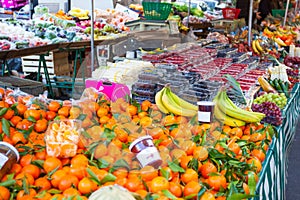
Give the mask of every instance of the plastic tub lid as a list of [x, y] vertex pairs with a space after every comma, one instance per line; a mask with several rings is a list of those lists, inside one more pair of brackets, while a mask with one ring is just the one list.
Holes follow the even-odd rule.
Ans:
[[215, 105], [215, 103], [211, 101], [199, 101], [198, 100], [197, 105], [206, 106], [211, 106]]
[[153, 138], [151, 136], [147, 135], [148, 136], [143, 136], [138, 138], [131, 143], [129, 147], [130, 152], [131, 150], [135, 145], [141, 141], [146, 139], [150, 139], [153, 140]]
[[15, 147], [10, 144], [6, 142], [2, 142], [1, 140], [0, 145], [8, 146], [6, 147], [8, 147], [15, 153], [17, 157], [17, 161], [18, 161], [20, 157], [19, 153]]

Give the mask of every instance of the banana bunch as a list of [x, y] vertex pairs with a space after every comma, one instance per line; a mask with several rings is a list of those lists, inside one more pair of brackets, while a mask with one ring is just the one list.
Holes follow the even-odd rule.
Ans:
[[267, 27], [263, 30], [263, 34], [268, 37], [274, 37], [275, 33], [271, 31], [270, 31], [268, 27]]
[[156, 48], [155, 50], [151, 50], [149, 51], [142, 49], [144, 48], [138, 48], [140, 49], [142, 53], [151, 54], [155, 54], [164, 52], [166, 50], [164, 50], [160, 48]]
[[155, 98], [155, 100], [156, 104], [160, 111], [166, 114], [171, 113], [178, 115], [189, 117], [193, 117], [197, 114], [198, 110], [197, 106], [194, 105], [182, 99], [172, 92], [169, 86], [165, 86], [163, 89], [156, 93]]
[[255, 39], [257, 40], [253, 40], [252, 43], [252, 48], [255, 53], [259, 55], [261, 54], [265, 54], [266, 53], [264, 49], [261, 45], [261, 42], [263, 42], [259, 39]]
[[283, 40], [279, 38], [274, 37], [273, 40], [280, 46], [287, 46]]
[[236, 106], [228, 97], [226, 93], [226, 91], [220, 91], [217, 95], [214, 100], [215, 104], [214, 113], [215, 118], [220, 121], [227, 125], [235, 127], [243, 126], [247, 123], [249, 123], [260, 122], [265, 116], [265, 114], [257, 112], [253, 112], [245, 110], [242, 109]]
[[79, 8], [73, 8], [67, 13], [72, 16], [77, 17], [80, 19], [83, 19], [88, 18], [89, 12], [88, 10], [84, 10]]

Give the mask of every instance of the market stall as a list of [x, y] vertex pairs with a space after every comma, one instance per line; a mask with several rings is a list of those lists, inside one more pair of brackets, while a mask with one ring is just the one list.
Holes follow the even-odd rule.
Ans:
[[[173, 32], [168, 30], [150, 32], [158, 24], [147, 24], [147, 28], [138, 21], [120, 21], [122, 15], [109, 11], [95, 11], [95, 18], [105, 15], [112, 23], [122, 22], [118, 28], [100, 22], [91, 17], [91, 22], [85, 10], [73, 8], [68, 14], [61, 11], [55, 14], [43, 13], [40, 21], [15, 28], [22, 35], [28, 37], [28, 41], [19, 41], [20, 37], [7, 35], [7, 31], [12, 27], [9, 22], [1, 23], [4, 41], [0, 55], [1, 60], [35, 54], [40, 55], [38, 71], [44, 70], [49, 98], [45, 94], [30, 95], [30, 89], [25, 92], [15, 87], [0, 88], [0, 139], [0, 152], [5, 161], [0, 171], [0, 196], [4, 199], [107, 199], [226, 199], [285, 199], [286, 155], [295, 133], [299, 110], [299, 64], [300, 50], [296, 47], [299, 30], [292, 26], [266, 28], [253, 38], [251, 32], [244, 28], [233, 35], [218, 32], [208, 33], [206, 39], [187, 38], [188, 42], [167, 46]], [[79, 99], [61, 100], [53, 99], [52, 87], [56, 87], [49, 76], [45, 55], [53, 51], [76, 51], [76, 58], [81, 59], [79, 51], [96, 45], [113, 45], [117, 58], [96, 68], [93, 57], [91, 64], [91, 77], [83, 76], [85, 88]], [[198, 33], [210, 30], [213, 22], [202, 18], [203, 12], [197, 8], [192, 10], [184, 5], [176, 5], [177, 12], [197, 13], [199, 18], [188, 16], [178, 23], [178, 30], [185, 32], [198, 26]], [[122, 34], [128, 30], [125, 24], [143, 27], [143, 32]], [[79, 20], [73, 34], [67, 36], [68, 25], [73, 24], [71, 15]], [[73, 73], [71, 85], [61, 87], [74, 89], [76, 82], [76, 73]], [[158, 25], [164, 27], [169, 23], [167, 18]], [[144, 9], [151, 18], [157, 14]], [[102, 54], [107, 56], [107, 49], [103, 49]], [[98, 54], [92, 50], [92, 57]], [[76, 59], [73, 68], [77, 70]]]

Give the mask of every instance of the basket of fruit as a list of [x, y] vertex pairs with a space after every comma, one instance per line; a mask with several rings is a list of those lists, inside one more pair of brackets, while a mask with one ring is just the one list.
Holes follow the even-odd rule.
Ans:
[[145, 1], [142, 3], [145, 17], [148, 20], [166, 20], [171, 12], [172, 4], [168, 3], [152, 2], [147, 2]]

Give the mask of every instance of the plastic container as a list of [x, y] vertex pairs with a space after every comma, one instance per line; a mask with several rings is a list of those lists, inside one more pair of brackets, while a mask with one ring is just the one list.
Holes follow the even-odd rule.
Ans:
[[272, 9], [272, 16], [277, 17], [284, 17], [285, 13], [285, 10], [283, 9]]
[[0, 179], [10, 171], [13, 164], [18, 162], [18, 161], [20, 157], [18, 152], [16, 148], [8, 143], [6, 142], [2, 142], [1, 140], [0, 145]]
[[155, 82], [159, 80], [160, 79], [160, 75], [156, 73], [148, 72], [143, 72], [139, 74], [138, 77], [140, 80], [147, 80]]
[[51, 156], [65, 158], [72, 157], [76, 155], [78, 146], [77, 146], [80, 138], [81, 128], [81, 121], [77, 120], [74, 120], [67, 119], [63, 120], [53, 121], [48, 127], [45, 138], [46, 144], [46, 150], [48, 155]]
[[223, 8], [222, 10], [223, 18], [226, 19], [237, 19], [239, 15], [241, 10], [240, 9], [232, 8]]
[[204, 123], [208, 123], [212, 122], [213, 118], [214, 106], [215, 106], [214, 102], [208, 101], [199, 101], [198, 103], [197, 101], [198, 109], [198, 122]]
[[156, 83], [155, 85], [152, 81], [144, 80], [138, 80], [135, 84], [134, 82], [134, 87], [138, 88], [149, 89], [153, 89], [153, 91], [156, 87]]
[[137, 159], [142, 167], [144, 167], [148, 165], [155, 167], [153, 168], [158, 168], [162, 164], [162, 160], [160, 155], [158, 151], [153, 142], [153, 140], [151, 136], [144, 136], [135, 140], [130, 144], [129, 149], [132, 153], [135, 153]]
[[166, 20], [171, 12], [172, 4], [168, 3], [150, 2], [143, 1], [142, 4], [144, 12], [145, 18], [148, 20]]

